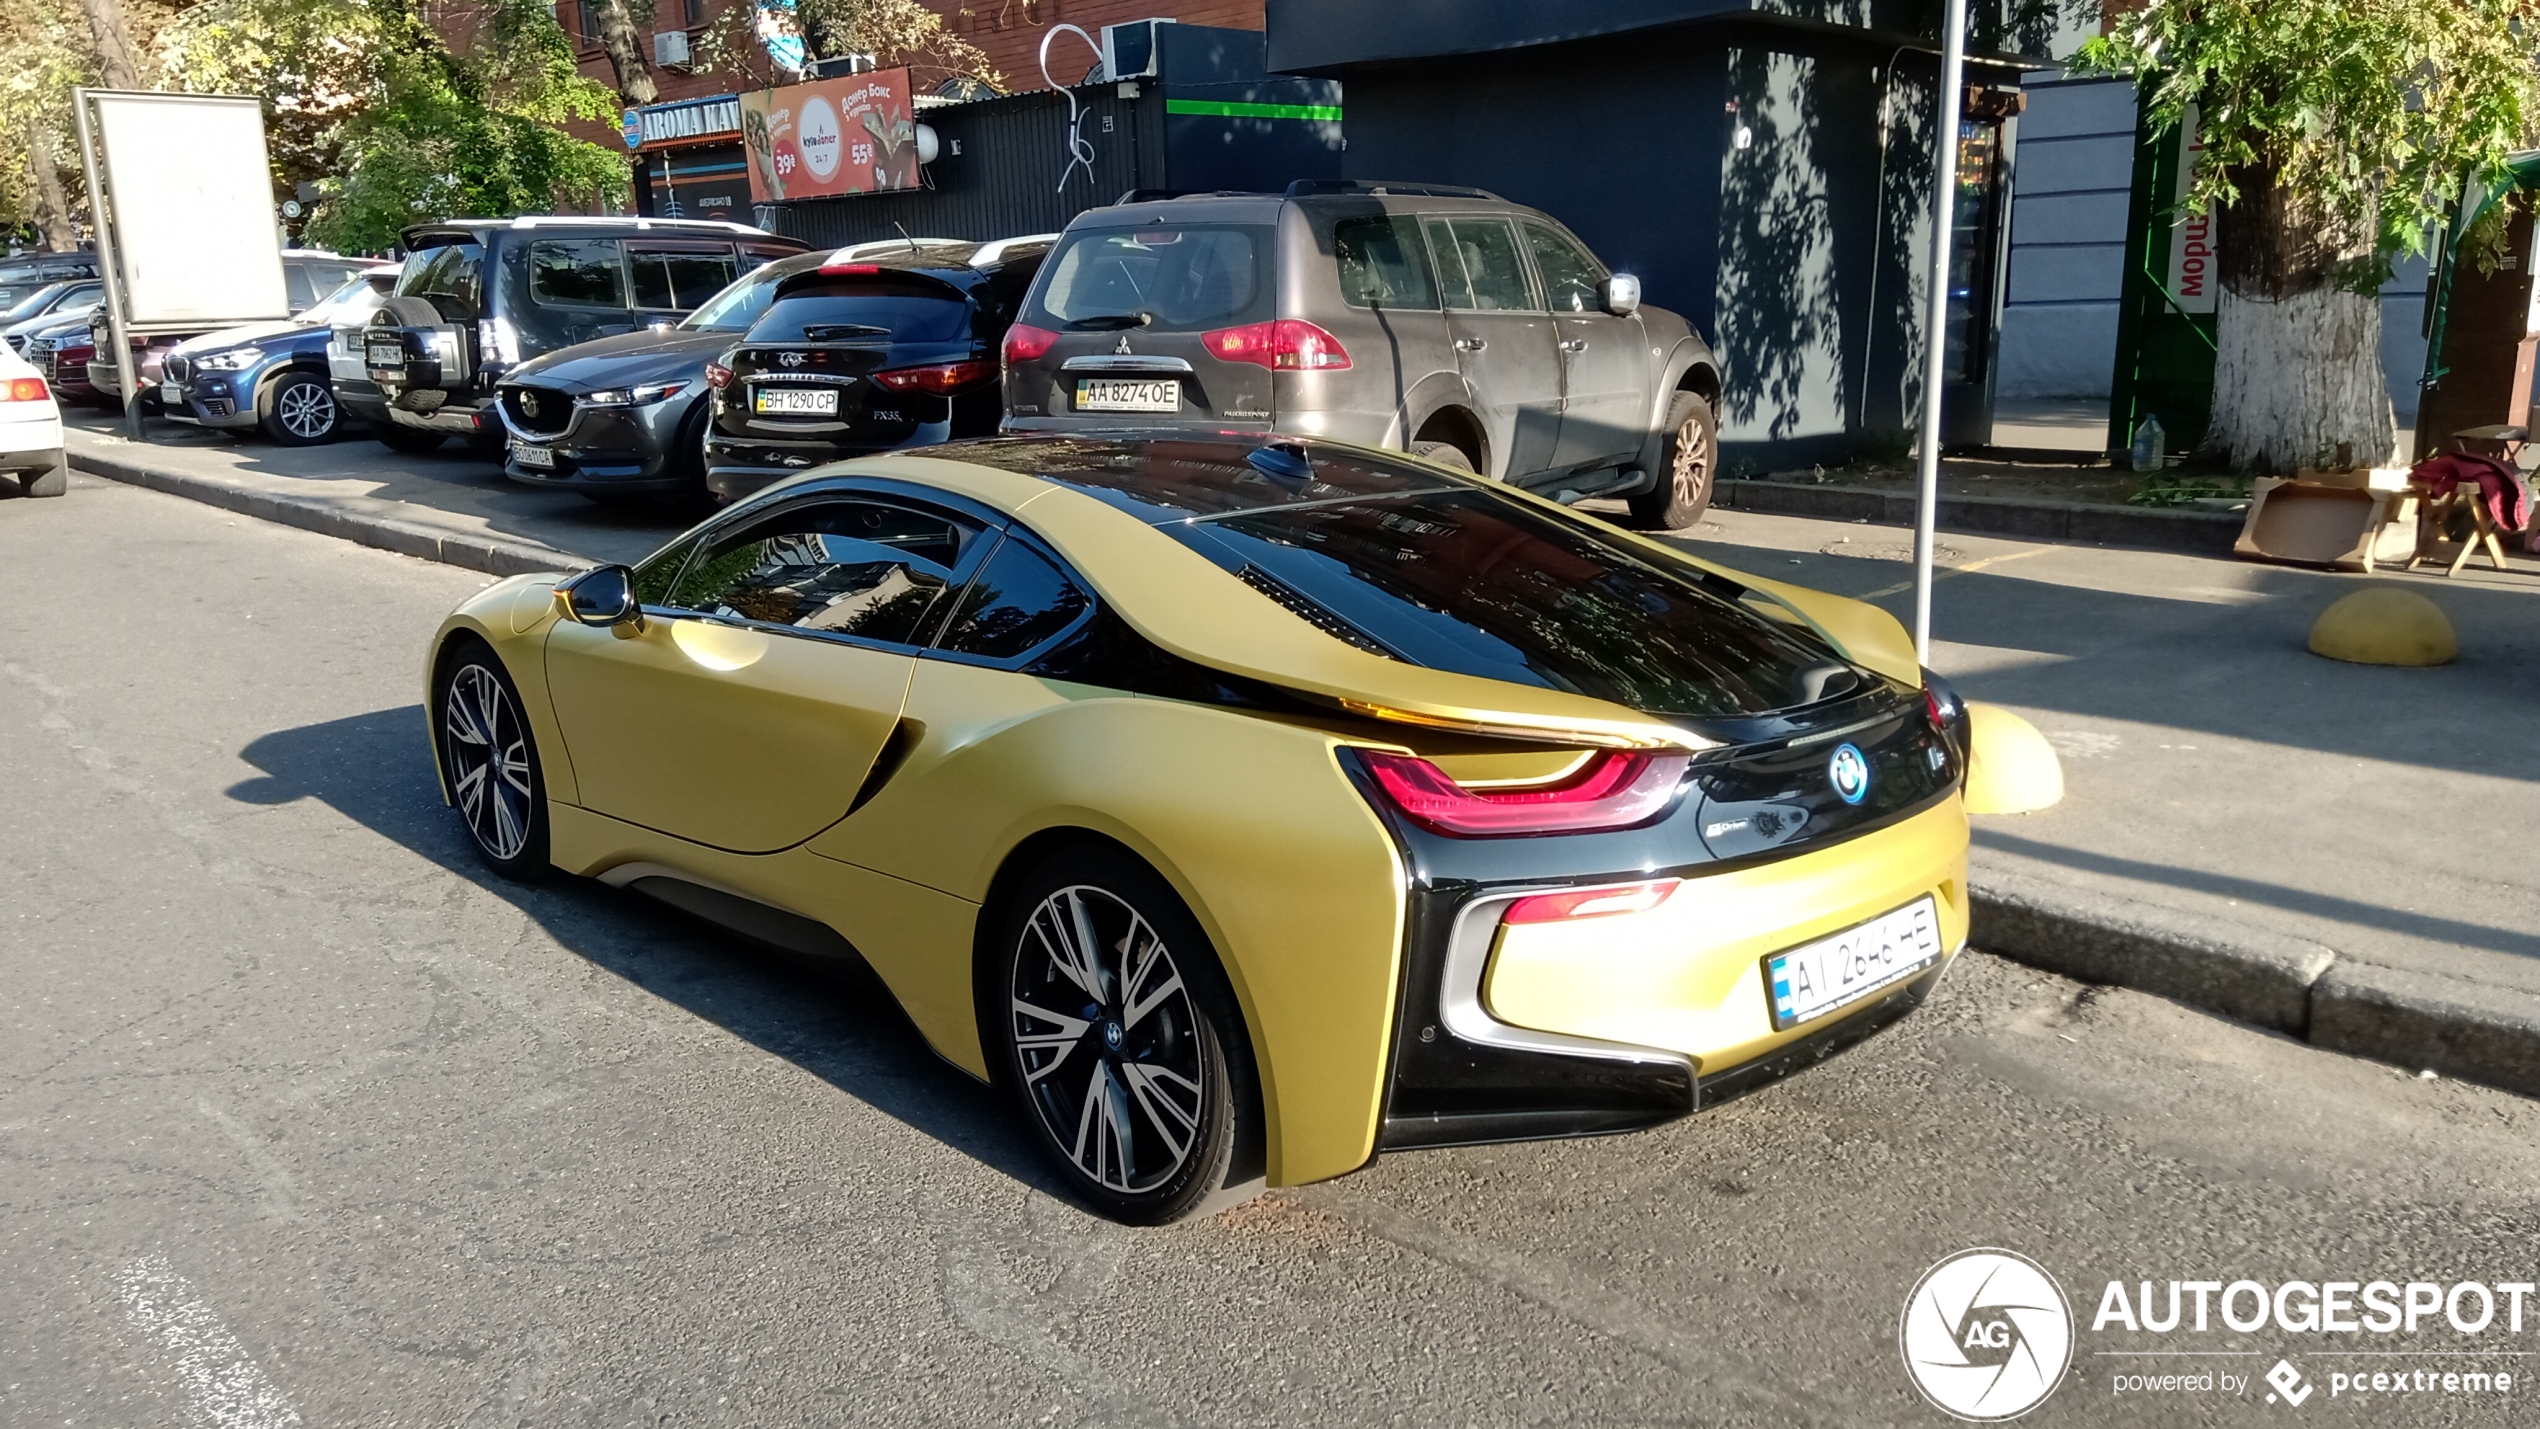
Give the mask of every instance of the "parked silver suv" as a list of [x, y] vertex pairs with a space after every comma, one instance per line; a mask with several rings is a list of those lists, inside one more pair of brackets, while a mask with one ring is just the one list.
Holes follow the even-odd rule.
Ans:
[[1637, 279], [1610, 271], [1556, 219], [1475, 188], [1307, 181], [1280, 195], [1216, 194], [1121, 204], [1079, 215], [1043, 267], [1003, 345], [1005, 431], [1057, 432], [1188, 426], [1323, 436], [1407, 451], [1561, 497], [1623, 496], [1646, 524], [1689, 526], [1710, 503], [1716, 464], [1717, 360], [1679, 315], [1641, 304]]

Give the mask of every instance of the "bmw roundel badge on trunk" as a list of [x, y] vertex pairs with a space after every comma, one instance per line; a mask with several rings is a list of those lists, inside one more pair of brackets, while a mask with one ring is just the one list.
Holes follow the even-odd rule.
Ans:
[[1834, 791], [1849, 805], [1858, 805], [1867, 797], [1871, 781], [1870, 768], [1864, 754], [1855, 746], [1846, 742], [1831, 755], [1828, 767], [1828, 775]]

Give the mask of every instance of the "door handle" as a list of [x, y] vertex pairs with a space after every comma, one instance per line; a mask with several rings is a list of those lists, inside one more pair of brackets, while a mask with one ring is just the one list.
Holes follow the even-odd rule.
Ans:
[[1486, 346], [1485, 340], [1478, 338], [1459, 338], [1454, 341], [1453, 345], [1456, 350], [1467, 352], [1477, 352], [1483, 350]]
[[1563, 340], [1559, 345], [1561, 350], [1572, 353], [1583, 352], [1589, 344], [1583, 339]]

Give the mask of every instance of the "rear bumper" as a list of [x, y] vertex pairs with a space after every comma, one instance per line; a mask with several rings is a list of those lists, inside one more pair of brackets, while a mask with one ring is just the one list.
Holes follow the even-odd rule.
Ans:
[[0, 441], [13, 444], [0, 447], [0, 471], [49, 471], [63, 464], [64, 454], [57, 425], [51, 446], [15, 446], [34, 434], [20, 433], [0, 433]]
[[824, 464], [882, 452], [908, 450], [940, 445], [953, 438], [952, 422], [920, 423], [912, 436], [900, 442], [875, 445], [853, 445], [820, 441], [783, 441], [756, 437], [732, 438], [709, 432], [704, 445], [707, 489], [719, 495], [736, 499]]

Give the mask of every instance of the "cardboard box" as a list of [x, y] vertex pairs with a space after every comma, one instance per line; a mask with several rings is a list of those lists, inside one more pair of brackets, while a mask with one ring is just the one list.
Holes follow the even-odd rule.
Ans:
[[[2253, 484], [2253, 497], [2234, 551], [2241, 557], [2366, 572], [2382, 561], [2404, 561], [2414, 552], [2417, 524], [2414, 498], [2358, 484], [2265, 478]], [[2376, 473], [2329, 473], [2332, 477], [2376, 475]]]

